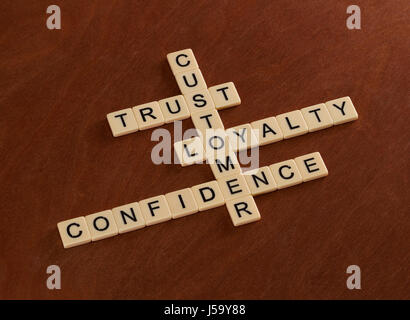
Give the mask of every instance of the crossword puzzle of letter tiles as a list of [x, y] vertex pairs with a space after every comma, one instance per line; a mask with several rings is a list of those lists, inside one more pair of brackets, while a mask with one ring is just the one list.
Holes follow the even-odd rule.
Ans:
[[199, 136], [175, 143], [174, 148], [182, 166], [190, 165], [207, 160], [216, 180], [210, 181], [188, 188], [153, 197], [104, 211], [60, 222], [57, 224], [64, 248], [72, 247], [110, 237], [217, 207], [225, 204], [235, 227], [260, 220], [261, 216], [253, 198], [258, 195], [289, 187], [329, 175], [319, 151], [243, 173], [240, 167], [235, 152], [272, 143], [358, 119], [358, 115], [349, 97], [344, 97], [264, 119], [230, 128], [226, 131], [217, 111], [238, 105], [242, 102], [233, 83], [229, 82], [208, 88], [191, 48], [167, 54], [168, 61], [182, 94], [109, 113], [107, 119], [114, 137], [116, 137], [191, 117]]

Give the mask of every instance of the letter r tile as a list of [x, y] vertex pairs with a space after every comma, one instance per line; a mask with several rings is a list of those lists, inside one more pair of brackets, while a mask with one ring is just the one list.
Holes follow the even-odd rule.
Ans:
[[140, 130], [144, 130], [163, 125], [165, 122], [165, 120], [158, 102], [154, 101], [149, 103], [144, 104], [133, 107], [133, 111], [138, 124]]
[[259, 211], [253, 198], [250, 194], [242, 197], [236, 198], [232, 200], [228, 200], [226, 203], [227, 208], [231, 218], [234, 226], [239, 226], [260, 220], [261, 218]]

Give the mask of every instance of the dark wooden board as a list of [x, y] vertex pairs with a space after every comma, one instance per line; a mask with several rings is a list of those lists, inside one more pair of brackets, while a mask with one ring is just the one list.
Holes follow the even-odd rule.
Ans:
[[[48, 1], [4, 1], [0, 2], [0, 152], [1, 156], [0, 179], [0, 298], [185, 299], [332, 299], [409, 298], [409, 133], [410, 33], [408, 1], [356, 1], [362, 10], [362, 29], [353, 31], [346, 28], [348, 1], [245, 1], [56, 1], [62, 12], [62, 30], [49, 31], [46, 27]], [[220, 112], [226, 128], [349, 95], [359, 114], [358, 121], [262, 147], [260, 151], [260, 165], [266, 165], [316, 151], [320, 152], [329, 170], [329, 177], [255, 198], [262, 217], [260, 222], [237, 228], [233, 227], [225, 207], [215, 209], [76, 248], [63, 249], [56, 226], [59, 221], [100, 211], [211, 180], [213, 176], [209, 166], [154, 165], [151, 161], [152, 129], [113, 139], [105, 116], [109, 112], [178, 94], [179, 90], [166, 60], [166, 53], [191, 47], [209, 86], [233, 80], [242, 99], [241, 106]], [[346, 267], [353, 264], [360, 265], [362, 272], [362, 291], [346, 289]], [[50, 291], [46, 286], [46, 267], [53, 264], [60, 265], [62, 273], [62, 289]], [[184, 121], [184, 128], [193, 127], [190, 119]]]

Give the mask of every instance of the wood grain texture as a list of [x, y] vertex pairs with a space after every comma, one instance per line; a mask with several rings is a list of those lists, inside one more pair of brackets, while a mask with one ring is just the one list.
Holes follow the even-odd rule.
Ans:
[[[0, 4], [0, 158], [0, 298], [49, 299], [77, 298], [82, 299], [332, 299], [409, 298], [409, 154], [409, 104], [410, 34], [408, 1], [355, 1], [362, 8], [362, 31], [349, 31], [346, 27], [346, 9], [351, 1], [245, 1], [56, 1], [62, 11], [62, 31], [50, 31], [45, 26], [48, 1], [2, 0]], [[349, 95], [360, 115], [357, 121], [262, 147], [260, 165], [267, 165], [315, 151], [320, 152], [329, 170], [327, 178], [255, 197], [262, 218], [260, 222], [234, 229], [225, 206], [83, 246], [64, 250], [55, 224], [60, 221], [100, 211], [212, 180], [213, 176], [209, 166], [154, 165], [151, 161], [151, 129], [114, 139], [105, 117], [109, 112], [180, 94], [166, 59], [166, 53], [192, 47], [208, 86], [233, 81], [242, 100], [241, 106], [221, 111], [220, 115], [227, 128]], [[353, 263], [362, 268], [362, 291], [351, 291], [346, 288], [346, 267]], [[52, 264], [60, 265], [62, 272], [62, 290], [48, 290], [46, 268]], [[189, 118], [182, 123], [185, 129], [193, 127]], [[163, 127], [172, 130], [173, 124]]]

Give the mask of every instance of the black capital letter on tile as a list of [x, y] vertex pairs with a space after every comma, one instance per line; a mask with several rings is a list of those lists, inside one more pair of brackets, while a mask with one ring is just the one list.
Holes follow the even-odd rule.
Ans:
[[287, 117], [285, 117], [286, 121], [288, 125], [291, 130], [296, 129], [301, 127], [299, 125], [293, 126], [292, 125], [290, 122], [289, 118]]
[[122, 113], [122, 114], [115, 115], [114, 117], [116, 118], [120, 118], [122, 122], [123, 127], [126, 127], [126, 124], [124, 119], [122, 118], [126, 115], [127, 115], [126, 113]]
[[71, 227], [74, 226], [79, 227], [81, 226], [77, 223], [72, 223], [67, 226], [67, 233], [69, 236], [69, 237], [73, 238], [77, 238], [81, 236], [82, 234], [82, 232], [81, 229], [77, 235], [73, 235], [71, 232]]
[[311, 169], [309, 168], [318, 164], [316, 162], [312, 163], [309, 164], [308, 161], [310, 161], [314, 160], [314, 158], [311, 158], [303, 160], [305, 165], [308, 172], [310, 173], [314, 172], [319, 171], [319, 168], [315, 168]]
[[318, 114], [318, 111], [322, 110], [319, 108], [311, 110], [310, 109], [309, 113], [314, 113], [318, 122], [321, 122], [321, 120]]
[[[212, 188], [208, 187], [204, 187], [199, 189], [200, 194], [203, 201], [204, 202], [212, 201], [215, 197], [215, 192]], [[211, 196], [210, 198], [206, 198], [204, 192], [206, 190], [207, 190], [211, 192]]]
[[279, 174], [282, 178], [288, 180], [286, 179], [291, 179], [294, 175], [293, 171], [289, 176], [284, 176], [282, 171], [283, 169], [284, 168], [291, 169], [291, 167], [287, 165], [284, 165], [280, 167], [279, 170]]
[[154, 201], [150, 202], [149, 201], [148, 205], [150, 212], [153, 217], [155, 216], [154, 210], [157, 209], [161, 208], [158, 206], [154, 207], [151, 205], [156, 204], [160, 202], [157, 200]]
[[238, 216], [240, 218], [242, 217], [240, 212], [244, 211], [250, 215], [253, 213], [248, 210], [247, 211], [248, 206], [247, 202], [239, 202], [234, 204], [235, 209]]
[[220, 92], [222, 92], [224, 96], [224, 98], [227, 102], [229, 100], [227, 95], [225, 91], [226, 89], [227, 91], [228, 87], [222, 87], [224, 88], [220, 88], [215, 91]]
[[137, 221], [137, 219], [135, 215], [134, 209], [131, 206], [130, 209], [132, 215], [130, 215], [126, 212], [122, 210], [120, 212], [122, 219], [124, 224], [127, 224], [126, 218], [124, 217], [128, 217], [131, 220], [135, 222]]
[[[108, 229], [109, 227], [109, 223], [108, 219], [102, 216], [101, 216], [94, 218], [93, 224], [94, 228], [98, 231], [104, 231]], [[101, 219], [105, 221], [105, 227], [101, 228], [98, 228], [97, 224], [97, 220], [98, 220]]]
[[184, 64], [180, 62], [180, 59], [181, 57], [188, 58], [188, 55], [184, 54], [178, 54], [180, 55], [176, 56], [176, 61], [177, 65], [181, 66], [179, 67], [184, 67], [189, 65], [190, 64], [190, 60], [186, 60], [186, 63]]
[[150, 116], [152, 119], [156, 119], [156, 116], [152, 115], [153, 111], [154, 110], [150, 107], [145, 107], [147, 108], [143, 108], [139, 110], [144, 122], [148, 121], [146, 120], [146, 116]]

